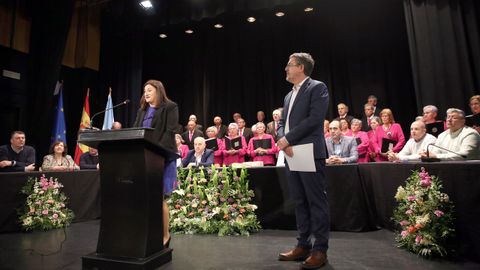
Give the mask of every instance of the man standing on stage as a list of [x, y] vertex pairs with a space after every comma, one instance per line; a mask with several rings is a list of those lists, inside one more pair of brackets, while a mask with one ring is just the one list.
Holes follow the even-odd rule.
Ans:
[[[329, 101], [328, 89], [324, 83], [310, 78], [315, 62], [309, 53], [294, 53], [289, 58], [288, 64], [285, 68], [287, 81], [293, 84], [293, 88], [284, 99], [284, 108], [277, 132], [279, 137], [277, 144], [288, 156], [295, 158], [292, 146], [312, 143], [315, 167], [315, 172], [304, 172], [291, 170], [287, 163], [287, 171], [290, 193], [295, 203], [296, 221], [298, 232], [296, 247], [288, 252], [278, 254], [280, 261], [303, 261], [301, 266], [305, 269], [318, 269], [327, 262], [327, 255], [330, 223], [329, 216], [329, 209], [326, 192], [325, 165], [326, 154], [323, 124], [325, 118]], [[312, 235], [315, 239], [312, 245]]]

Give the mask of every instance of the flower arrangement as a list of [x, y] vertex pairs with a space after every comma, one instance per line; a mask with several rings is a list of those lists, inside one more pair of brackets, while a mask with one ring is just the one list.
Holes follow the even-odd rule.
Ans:
[[412, 175], [407, 179], [405, 188], [400, 185], [395, 196], [398, 205], [394, 212], [393, 220], [401, 229], [395, 237], [399, 247], [403, 247], [412, 252], [425, 257], [440, 256], [445, 256], [448, 252], [446, 245], [449, 238], [453, 235], [454, 229], [452, 228], [453, 218], [452, 214], [453, 210], [453, 205], [447, 194], [441, 192], [442, 186], [441, 181], [435, 176], [430, 176], [422, 166], [421, 171], [413, 171]]
[[25, 231], [37, 229], [46, 230], [65, 227], [69, 225], [75, 216], [72, 211], [66, 207], [67, 197], [60, 190], [63, 186], [58, 180], [51, 177], [48, 179], [43, 175], [39, 178], [41, 179], [29, 177], [26, 184], [20, 191], [28, 196], [25, 203], [23, 210], [20, 210], [20, 221]]
[[178, 169], [178, 188], [172, 192], [172, 194], [167, 201], [170, 209], [170, 227], [172, 232], [192, 234], [197, 233], [202, 233], [211, 234], [216, 233], [220, 236], [227, 235], [249, 235], [250, 232], [258, 231], [260, 225], [254, 212], [257, 206], [250, 203], [255, 193], [249, 189], [247, 177], [247, 172], [245, 168], [241, 169], [239, 177], [236, 170], [229, 167], [224, 167], [219, 171], [213, 166], [206, 168], [200, 168]]

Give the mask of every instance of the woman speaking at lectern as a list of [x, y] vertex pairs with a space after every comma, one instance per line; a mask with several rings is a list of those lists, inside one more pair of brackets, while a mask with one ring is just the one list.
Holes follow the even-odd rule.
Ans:
[[[156, 80], [148, 80], [143, 87], [143, 94], [140, 101], [140, 105], [134, 125], [134, 127], [145, 127], [154, 128], [155, 139], [161, 147], [173, 152], [177, 152], [175, 137], [175, 132], [177, 128], [179, 116], [177, 104], [172, 101], [167, 97], [165, 89], [162, 83]], [[176, 188], [176, 159], [172, 160], [165, 160], [163, 180], [163, 184], [164, 196], [171, 193]], [[163, 200], [163, 245], [168, 248], [170, 242], [169, 223], [169, 210], [164, 197]]]

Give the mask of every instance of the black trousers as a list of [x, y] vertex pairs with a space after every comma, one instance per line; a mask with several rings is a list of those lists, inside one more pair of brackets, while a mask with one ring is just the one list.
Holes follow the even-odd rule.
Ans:
[[[290, 192], [295, 204], [296, 221], [298, 233], [297, 239], [298, 241], [297, 246], [309, 249], [326, 252], [328, 249], [328, 244], [330, 225], [330, 217], [326, 191], [325, 166], [325, 159], [315, 160], [316, 172], [302, 172], [290, 171], [287, 163], [287, 174]], [[312, 246], [312, 235], [315, 239]]]

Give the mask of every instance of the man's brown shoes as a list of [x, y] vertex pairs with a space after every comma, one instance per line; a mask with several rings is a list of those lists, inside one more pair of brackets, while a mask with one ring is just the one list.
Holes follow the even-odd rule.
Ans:
[[301, 261], [306, 259], [310, 254], [310, 251], [311, 250], [300, 247], [295, 247], [295, 248], [289, 251], [284, 253], [280, 253], [278, 259], [281, 261]]
[[327, 261], [327, 257], [326, 253], [319, 251], [313, 251], [307, 259], [303, 262], [302, 261], [301, 267], [304, 269], [317, 269], [323, 266]]

